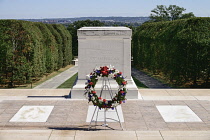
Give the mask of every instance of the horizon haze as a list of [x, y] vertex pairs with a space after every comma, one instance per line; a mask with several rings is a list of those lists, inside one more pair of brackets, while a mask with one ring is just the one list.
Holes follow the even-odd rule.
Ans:
[[164, 5], [168, 6], [171, 5], [175, 5], [186, 8], [186, 13], [192, 12], [198, 17], [210, 17], [210, 7], [209, 9], [210, 1], [208, 0], [202, 0], [202, 2], [199, 0], [184, 0], [146, 0], [148, 1], [142, 0], [132, 0], [128, 1], [116, 0], [92, 0], [88, 1], [84, 0], [77, 1], [69, 0], [35, 0], [37, 1], [31, 0], [0, 0], [0, 19], [33, 19], [56, 18], [64, 18], [87, 17], [148, 17], [150, 14], [152, 9], [156, 8], [157, 5]]

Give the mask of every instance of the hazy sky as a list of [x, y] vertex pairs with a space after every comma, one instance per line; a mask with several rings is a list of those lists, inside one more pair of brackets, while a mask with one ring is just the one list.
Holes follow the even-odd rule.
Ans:
[[0, 0], [0, 19], [17, 19], [48, 18], [68, 18], [72, 17], [103, 16], [149, 16], [152, 10], [158, 5], [176, 5], [188, 9], [184, 12], [193, 12], [196, 16], [201, 17], [210, 17], [210, 0]]

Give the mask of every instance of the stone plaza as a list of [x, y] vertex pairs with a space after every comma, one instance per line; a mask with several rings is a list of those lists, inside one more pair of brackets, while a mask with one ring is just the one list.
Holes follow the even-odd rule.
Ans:
[[[115, 122], [108, 122], [110, 128], [100, 126], [103, 122], [98, 121], [98, 126], [88, 131], [88, 109], [91, 104], [88, 104], [87, 100], [83, 99], [73, 99], [65, 98], [69, 93], [69, 89], [30, 89], [8, 90], [0, 90], [0, 140], [15, 139], [19, 140], [26, 139], [38, 139], [42, 140], [53, 139], [68, 139], [77, 140], [96, 139], [100, 140], [107, 139], [111, 139], [152, 140], [150, 139], [159, 140], [171, 140], [175, 139], [188, 140], [209, 140], [210, 136], [210, 89], [138, 89], [141, 94], [141, 99], [128, 99], [125, 103], [121, 105], [123, 118], [124, 122], [122, 122], [125, 131], [121, 130], [119, 123]], [[173, 109], [170, 108], [175, 106], [174, 110], [181, 110], [177, 112], [172, 112], [172, 114], [168, 114], [168, 116], [172, 115], [175, 119], [168, 120], [164, 113]], [[49, 112], [44, 110], [47, 108], [50, 109], [50, 113], [47, 115], [47, 119], [40, 120], [36, 115]], [[20, 118], [15, 120], [14, 118], [25, 106], [30, 108], [25, 110], [25, 111]], [[161, 111], [160, 107], [167, 108]], [[188, 110], [190, 112], [185, 112], [183, 108]], [[27, 120], [27, 118], [33, 118], [33, 120]]]

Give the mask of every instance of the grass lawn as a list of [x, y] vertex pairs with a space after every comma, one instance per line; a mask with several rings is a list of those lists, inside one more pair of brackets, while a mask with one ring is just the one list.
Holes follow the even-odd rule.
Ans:
[[75, 81], [78, 75], [78, 73], [77, 73], [74, 75], [62, 84], [58, 87], [56, 88], [72, 88]]
[[149, 88], [146, 86], [138, 80], [133, 76], [132, 77], [138, 89], [139, 88]]
[[[78, 73], [77, 73], [74, 75], [62, 84], [57, 88], [72, 88], [75, 81], [78, 75]], [[134, 77], [133, 78], [133, 79], [137, 86], [137, 88], [149, 88], [143, 84]]]

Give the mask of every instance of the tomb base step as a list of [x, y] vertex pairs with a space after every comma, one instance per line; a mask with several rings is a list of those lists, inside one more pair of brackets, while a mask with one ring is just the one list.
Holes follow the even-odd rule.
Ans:
[[[84, 97], [85, 85], [86, 87], [85, 82], [88, 80], [78, 80], [76, 84], [72, 89], [70, 95], [71, 98], [74, 99], [86, 99], [87, 95], [85, 96]], [[126, 99], [139, 99], [140, 94], [137, 87], [132, 78], [131, 79], [127, 79], [125, 80], [129, 83], [126, 86], [126, 87], [128, 90], [126, 95]], [[117, 92], [118, 92], [118, 85], [115, 80], [112, 80], [111, 78], [107, 84], [109, 88], [109, 90], [110, 88], [114, 97]], [[102, 80], [99, 80], [96, 85], [94, 89], [95, 89], [98, 96], [100, 96], [100, 94], [102, 87]], [[104, 89], [102, 93], [102, 98], [110, 99], [110, 93], [108, 89]]]

